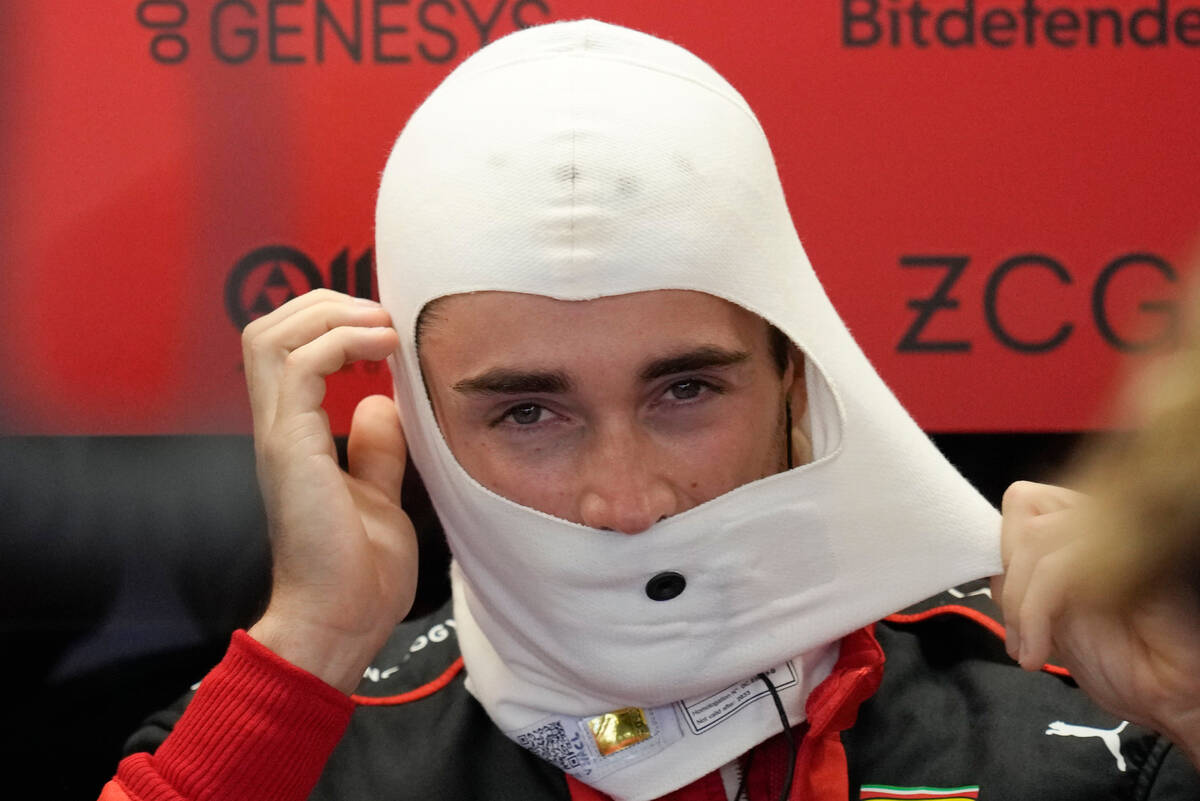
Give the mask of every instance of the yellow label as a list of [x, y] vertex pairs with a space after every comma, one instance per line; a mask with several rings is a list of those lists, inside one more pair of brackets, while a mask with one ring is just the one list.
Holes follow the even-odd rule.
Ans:
[[651, 738], [651, 732], [642, 709], [631, 707], [617, 710], [588, 720], [587, 724], [592, 733], [599, 752], [604, 757]]

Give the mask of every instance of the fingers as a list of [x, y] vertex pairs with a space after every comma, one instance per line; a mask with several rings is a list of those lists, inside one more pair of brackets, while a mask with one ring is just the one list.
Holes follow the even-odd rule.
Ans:
[[[992, 578], [992, 597], [1002, 605], [1014, 552], [1019, 545], [1030, 541], [1041, 542], [1043, 553], [1049, 550], [1049, 536], [1053, 527], [1030, 525], [1040, 515], [1060, 511], [1071, 507], [1083, 497], [1080, 493], [1062, 487], [1025, 481], [1017, 481], [1006, 490], [1002, 500], [1002, 565], [1005, 573]], [[1016, 620], [1015, 615], [1009, 615], [1009, 610], [1005, 608], [1006, 618]]]
[[1072, 508], [1078, 504], [1085, 496], [1078, 492], [1062, 487], [1025, 481], [1014, 482], [1006, 491], [1001, 502], [1002, 520], [1002, 554], [1003, 564], [1007, 567], [1014, 547], [1024, 540], [1019, 536], [1006, 536], [1011, 532], [1015, 533], [1029, 521], [1037, 516]]
[[1005, 494], [1002, 506], [1002, 550], [1005, 568], [1004, 575], [993, 580], [994, 597], [1001, 606], [1006, 623], [1006, 644], [1009, 654], [1028, 670], [1039, 669], [1050, 656], [1053, 644], [1054, 623], [1066, 606], [1081, 560], [1080, 519], [1079, 508], [1084, 496], [1071, 490], [1050, 485], [1017, 482]]
[[1060, 621], [1068, 612], [1081, 559], [1083, 542], [1076, 539], [1047, 556], [1038, 563], [1034, 575], [1028, 585], [1018, 614], [1019, 638], [1016, 659], [1025, 670], [1038, 670], [1050, 659], [1058, 641], [1058, 633], [1061, 629]]
[[323, 334], [287, 354], [278, 383], [275, 417], [276, 426], [293, 417], [313, 412], [319, 408], [325, 393], [325, 378], [350, 363], [362, 360], [381, 360], [393, 352], [398, 344], [398, 338], [394, 330], [388, 327], [359, 327], [341, 326]]
[[1071, 531], [1064, 517], [1070, 515], [1069, 509], [1045, 515], [1014, 517], [1006, 516], [1003, 523], [1009, 527], [1003, 536], [1010, 546], [1010, 559], [1004, 575], [1002, 594], [994, 597], [1000, 603], [1008, 629], [1007, 643], [1010, 655], [1019, 661], [1022, 648], [1035, 630], [1040, 630], [1040, 626], [1028, 627], [1024, 625], [1034, 614], [1035, 607], [1029, 606], [1033, 599], [1047, 597], [1041, 589], [1031, 597], [1029, 591], [1035, 577], [1039, 583], [1046, 581], [1046, 563], [1064, 544]]
[[318, 305], [334, 303], [350, 306], [357, 305], [367, 308], [380, 308], [378, 303], [367, 299], [354, 297], [328, 289], [321, 288], [306, 293], [286, 303], [282, 306], [248, 324], [243, 331], [244, 337], [255, 339], [266, 330], [273, 329], [285, 320], [299, 313]]
[[341, 327], [381, 327], [390, 325], [389, 317], [379, 304], [323, 289], [305, 294], [246, 326], [242, 338], [244, 364], [256, 432], [264, 430], [274, 421], [282, 378], [290, 353]]
[[405, 468], [406, 443], [397, 412], [392, 399], [381, 395], [374, 395], [361, 400], [354, 413], [347, 445], [349, 474], [376, 487], [394, 504], [399, 505]]

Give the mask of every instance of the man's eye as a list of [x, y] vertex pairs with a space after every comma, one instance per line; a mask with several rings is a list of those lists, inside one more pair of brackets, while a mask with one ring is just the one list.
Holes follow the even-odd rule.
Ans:
[[688, 400], [697, 397], [706, 386], [703, 382], [696, 380], [686, 380], [672, 384], [669, 390], [673, 398], [677, 400]]
[[515, 423], [521, 425], [528, 425], [536, 423], [540, 421], [544, 408], [536, 404], [523, 404], [509, 409], [505, 416], [510, 419]]

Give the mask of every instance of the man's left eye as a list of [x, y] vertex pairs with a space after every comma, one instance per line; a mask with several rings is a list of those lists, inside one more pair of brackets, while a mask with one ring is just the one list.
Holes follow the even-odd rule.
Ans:
[[680, 400], [688, 400], [697, 397], [705, 387], [704, 383], [697, 380], [686, 380], [672, 384], [669, 390], [673, 398]]

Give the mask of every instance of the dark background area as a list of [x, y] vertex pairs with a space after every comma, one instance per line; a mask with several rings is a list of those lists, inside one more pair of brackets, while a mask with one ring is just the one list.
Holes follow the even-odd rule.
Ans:
[[[270, 564], [265, 522], [255, 480], [252, 443], [249, 437], [181, 436], [173, 437], [14, 437], [0, 439], [0, 655], [8, 732], [6, 787], [15, 796], [92, 799], [115, 770], [124, 740], [146, 716], [175, 700], [220, 659], [232, 630], [250, 625], [263, 609], [268, 592]], [[941, 451], [995, 504], [1013, 479], [1052, 479], [1081, 436], [1076, 433], [941, 434], [932, 436]], [[406, 475], [405, 504], [421, 536], [421, 579], [414, 616], [433, 610], [448, 594], [447, 555], [439, 528], [414, 470]]]

